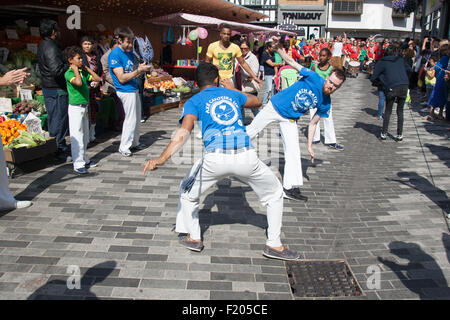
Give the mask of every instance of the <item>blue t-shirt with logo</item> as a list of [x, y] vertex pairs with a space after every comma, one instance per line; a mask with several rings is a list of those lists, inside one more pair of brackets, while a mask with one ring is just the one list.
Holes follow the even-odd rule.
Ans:
[[134, 78], [125, 84], [121, 84], [113, 71], [114, 68], [118, 68], [122, 67], [125, 73], [129, 73], [133, 72], [134, 68], [134, 56], [133, 52], [125, 52], [119, 47], [117, 47], [111, 51], [108, 57], [108, 62], [111, 76], [112, 76], [114, 86], [118, 92], [122, 92], [127, 93], [134, 92], [138, 90], [137, 80]]
[[190, 114], [195, 115], [201, 124], [203, 140], [206, 152], [211, 152], [217, 149], [237, 149], [245, 147], [253, 147], [248, 136], [242, 119], [241, 108], [247, 101], [247, 96], [240, 92], [220, 87], [210, 87], [205, 89], [191, 98], [185, 103], [182, 115], [179, 121], [180, 125], [185, 115]]
[[329, 95], [324, 95], [322, 90], [325, 80], [317, 74], [317, 73], [306, 68], [302, 68], [300, 72], [302, 78], [294, 84], [278, 93], [271, 98], [271, 101], [276, 111], [285, 118], [290, 119], [297, 119], [307, 112], [311, 109], [317, 108], [317, 114], [321, 117], [328, 118], [331, 105], [331, 100]]

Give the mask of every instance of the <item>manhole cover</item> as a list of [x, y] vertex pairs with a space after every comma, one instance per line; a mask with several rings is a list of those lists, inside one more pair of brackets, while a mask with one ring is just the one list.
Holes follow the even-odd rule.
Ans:
[[363, 293], [346, 262], [342, 260], [322, 260], [306, 261], [300, 261], [286, 262], [286, 268], [292, 292], [295, 297], [343, 297], [362, 296]]

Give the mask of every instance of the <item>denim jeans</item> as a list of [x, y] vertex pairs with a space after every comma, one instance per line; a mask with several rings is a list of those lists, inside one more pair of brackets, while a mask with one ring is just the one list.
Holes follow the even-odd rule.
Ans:
[[66, 143], [65, 138], [68, 134], [69, 130], [68, 113], [68, 95], [66, 91], [58, 89], [49, 89], [43, 88], [43, 93], [48, 116], [48, 125], [49, 135], [56, 138], [59, 152], [64, 152], [68, 151], [68, 147]]
[[386, 100], [385, 94], [383, 90], [379, 90], [378, 93], [379, 98], [378, 107], [378, 118], [382, 120], [384, 108], [385, 104], [385, 100]]
[[[268, 103], [269, 99], [272, 95], [274, 91], [274, 85], [273, 80], [274, 76], [272, 75], [266, 75], [265, 78], [265, 90], [262, 103], [264, 105]], [[270, 97], [269, 95], [270, 92]]]
[[382, 133], [387, 134], [391, 113], [392, 113], [393, 105], [396, 100], [397, 104], [397, 135], [402, 135], [404, 117], [403, 119], [403, 110], [408, 90], [408, 85], [402, 85], [392, 88], [393, 89], [386, 94], [386, 107], [383, 119], [383, 124]]

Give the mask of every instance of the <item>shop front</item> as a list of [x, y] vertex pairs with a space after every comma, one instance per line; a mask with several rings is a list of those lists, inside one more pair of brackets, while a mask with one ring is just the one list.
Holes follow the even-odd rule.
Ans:
[[423, 5], [425, 9], [423, 10], [424, 14], [422, 22], [422, 34], [425, 38], [425, 36], [430, 36], [440, 38], [450, 38], [450, 5], [449, 1], [433, 0], [424, 0]]
[[302, 30], [300, 36], [309, 39], [313, 38], [317, 39], [325, 36], [325, 30], [327, 18], [326, 11], [326, 6], [316, 5], [281, 5], [280, 3], [278, 10], [278, 23], [281, 25], [287, 22], [297, 26], [298, 30]]

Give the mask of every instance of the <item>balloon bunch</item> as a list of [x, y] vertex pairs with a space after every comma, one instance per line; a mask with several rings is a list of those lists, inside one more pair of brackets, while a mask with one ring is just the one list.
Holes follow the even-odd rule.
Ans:
[[195, 41], [198, 39], [206, 39], [208, 36], [208, 32], [205, 28], [199, 27], [196, 29], [192, 30], [189, 34], [189, 38], [191, 41]]

